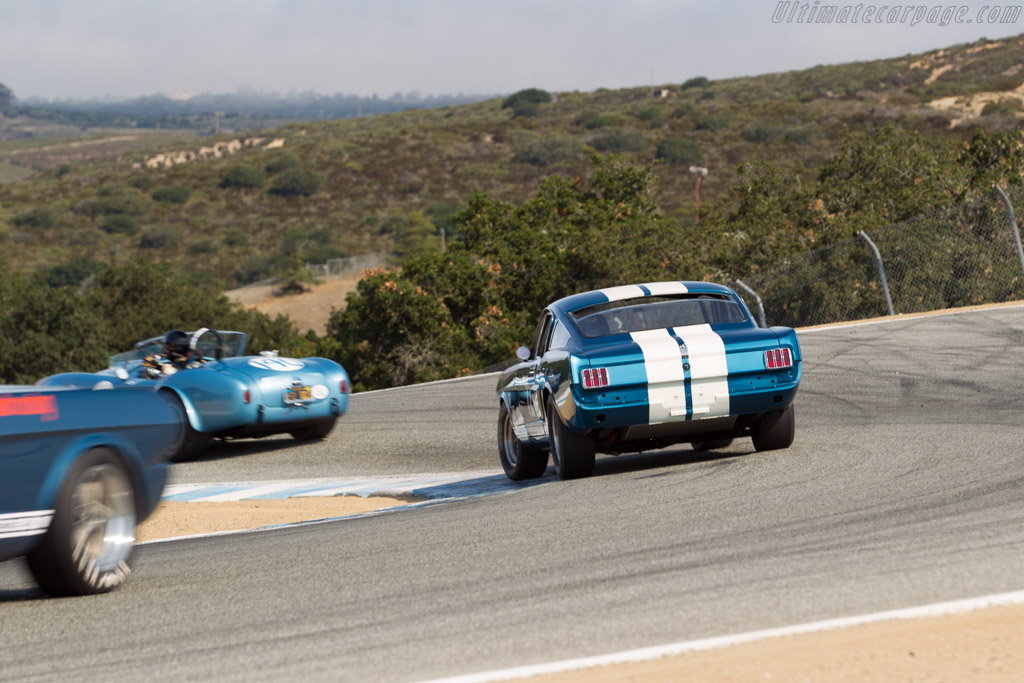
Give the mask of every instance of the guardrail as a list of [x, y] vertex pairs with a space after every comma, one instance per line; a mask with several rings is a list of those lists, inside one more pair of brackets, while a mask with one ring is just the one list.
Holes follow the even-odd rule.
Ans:
[[1024, 299], [1024, 256], [1011, 199], [1024, 200], [1024, 185], [1006, 192], [997, 187], [990, 198], [951, 207], [867, 233], [860, 230], [856, 236], [793, 257], [734, 283], [752, 311], [757, 309], [761, 323], [797, 327], [980, 304]]

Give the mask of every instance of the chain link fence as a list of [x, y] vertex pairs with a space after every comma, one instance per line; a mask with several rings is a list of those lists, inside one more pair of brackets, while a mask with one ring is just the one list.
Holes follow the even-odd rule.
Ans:
[[311, 271], [314, 277], [341, 276], [361, 273], [368, 268], [375, 268], [387, 263], [387, 252], [376, 252], [345, 258], [329, 259], [325, 264], [312, 264], [306, 263], [304, 267], [306, 271]]
[[[1024, 274], [1008, 207], [995, 191], [983, 200], [957, 205], [797, 255], [738, 282], [736, 288], [757, 317], [762, 306], [766, 324], [797, 327], [973, 305], [1024, 299]], [[1006, 192], [1013, 207], [1024, 206], [1024, 185]], [[873, 254], [872, 243], [877, 247], [878, 258]]]

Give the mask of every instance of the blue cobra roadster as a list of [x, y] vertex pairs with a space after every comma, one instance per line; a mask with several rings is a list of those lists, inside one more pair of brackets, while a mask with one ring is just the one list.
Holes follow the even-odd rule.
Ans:
[[[187, 416], [186, 436], [175, 461], [194, 459], [203, 454], [210, 440], [268, 436], [287, 432], [300, 441], [324, 439], [347, 408], [350, 389], [349, 376], [339, 364], [328, 359], [311, 357], [299, 359], [278, 356], [276, 352], [263, 352], [255, 356], [244, 356], [247, 338], [245, 333], [202, 328], [193, 332], [172, 331], [163, 336], [139, 341], [132, 350], [111, 357], [108, 369], [95, 373], [64, 373], [41, 379], [39, 385], [146, 387], [163, 392], [178, 401]], [[171, 348], [181, 338], [181, 348]]]
[[167, 479], [167, 457], [176, 452], [184, 433], [184, 418], [179, 405], [164, 395], [143, 389], [111, 391], [63, 387], [4, 387], [0, 387], [0, 560], [27, 555], [29, 568], [43, 590], [55, 595], [76, 595], [106, 592], [121, 585], [128, 576], [136, 526], [156, 508]]
[[508, 477], [517, 481], [541, 476], [547, 467], [549, 453], [560, 479], [586, 477], [593, 473], [596, 451], [613, 454], [651, 450], [689, 441], [698, 450], [726, 447], [734, 438], [750, 436], [757, 451], [785, 448], [793, 443], [795, 429], [793, 401], [801, 378], [801, 353], [795, 330], [785, 327], [758, 328], [742, 299], [728, 287], [706, 282], [662, 282], [609, 288], [574, 295], [553, 302], [541, 315], [531, 347], [517, 349], [520, 362], [502, 372], [497, 385], [499, 400], [498, 441], [500, 461]]

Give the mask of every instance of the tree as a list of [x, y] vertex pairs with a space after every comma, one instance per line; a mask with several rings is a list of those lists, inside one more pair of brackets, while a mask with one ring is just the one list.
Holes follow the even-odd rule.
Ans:
[[15, 100], [13, 92], [8, 87], [1, 83], [0, 84], [0, 111], [6, 108]]

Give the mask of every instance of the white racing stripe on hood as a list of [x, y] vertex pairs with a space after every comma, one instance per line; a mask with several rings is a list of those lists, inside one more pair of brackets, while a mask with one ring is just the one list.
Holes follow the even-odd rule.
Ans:
[[689, 360], [691, 371], [691, 390], [694, 419], [728, 416], [730, 409], [727, 363], [725, 345], [721, 337], [711, 329], [709, 324], [673, 328], [673, 332], [684, 341], [689, 354]]
[[681, 350], [678, 341], [672, 337], [667, 329], [657, 329], [630, 333], [632, 340], [640, 347], [644, 360], [648, 386], [649, 414], [649, 423], [653, 424], [671, 421], [685, 420], [686, 414], [685, 375], [683, 370]]

